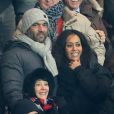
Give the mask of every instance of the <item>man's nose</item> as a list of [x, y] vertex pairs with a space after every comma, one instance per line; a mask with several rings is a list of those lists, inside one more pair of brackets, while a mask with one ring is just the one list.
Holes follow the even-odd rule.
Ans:
[[43, 31], [44, 27], [43, 25], [39, 25], [38, 28], [39, 31]]

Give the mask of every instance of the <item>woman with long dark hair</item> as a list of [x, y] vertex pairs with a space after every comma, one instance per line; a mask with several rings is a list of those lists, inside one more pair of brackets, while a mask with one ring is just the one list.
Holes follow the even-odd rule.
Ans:
[[109, 71], [98, 63], [96, 54], [95, 53], [90, 47], [85, 37], [81, 32], [74, 30], [64, 30], [58, 38], [54, 46], [53, 51], [54, 56], [57, 63], [58, 68], [59, 72], [58, 79], [58, 88], [57, 95], [60, 96], [64, 96], [64, 97], [67, 102], [69, 108], [70, 114], [103, 114], [107, 112], [109, 113], [107, 114], [112, 114], [109, 112], [111, 112], [108, 107], [105, 107], [106, 105], [107, 98], [112, 81], [111, 80], [111, 76]]

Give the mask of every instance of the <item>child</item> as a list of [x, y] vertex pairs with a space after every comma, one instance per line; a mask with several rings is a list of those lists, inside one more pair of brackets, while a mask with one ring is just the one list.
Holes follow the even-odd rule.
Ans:
[[[27, 77], [24, 82], [23, 90], [26, 98], [30, 99], [36, 106], [39, 109], [38, 114], [42, 114], [40, 113], [47, 114], [58, 114], [58, 105], [56, 104], [57, 98], [55, 98], [51, 95], [53, 95], [53, 91], [55, 86], [54, 79], [51, 73], [45, 69], [39, 68], [37, 69], [27, 76]], [[59, 106], [62, 107], [62, 101]], [[67, 113], [62, 111], [64, 113], [62, 114], [66, 113], [65, 114]]]

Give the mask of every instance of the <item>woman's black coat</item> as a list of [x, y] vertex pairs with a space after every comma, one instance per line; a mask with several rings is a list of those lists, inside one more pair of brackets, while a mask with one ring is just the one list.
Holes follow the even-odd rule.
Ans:
[[[64, 97], [67, 102], [68, 107], [70, 112], [70, 114], [108, 114], [105, 109], [105, 103], [107, 107], [107, 104], [104, 102], [107, 102], [107, 97], [110, 89], [111, 83], [111, 76], [109, 72], [103, 67], [99, 65], [98, 65], [94, 70], [86, 69], [81, 66], [77, 67], [76, 69], [72, 70], [70, 68], [64, 67], [66, 68], [61, 68], [59, 69], [58, 82], [59, 86], [58, 87], [57, 95], [60, 96], [64, 96]], [[110, 106], [110, 104], [107, 110], [108, 110], [109, 113]], [[112, 114], [111, 112], [110, 114]]]

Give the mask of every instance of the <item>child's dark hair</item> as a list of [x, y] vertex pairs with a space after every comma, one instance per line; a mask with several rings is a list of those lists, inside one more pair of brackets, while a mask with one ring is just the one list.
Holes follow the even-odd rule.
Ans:
[[42, 68], [39, 68], [33, 71], [33, 72], [26, 76], [25, 80], [24, 81], [23, 90], [25, 97], [31, 97], [29, 98], [34, 97], [36, 97], [35, 91], [34, 90], [35, 84], [37, 80], [43, 80], [48, 82], [49, 88], [49, 95], [47, 96], [51, 96], [53, 94], [54, 86], [55, 88], [54, 78], [52, 74], [47, 70]]

